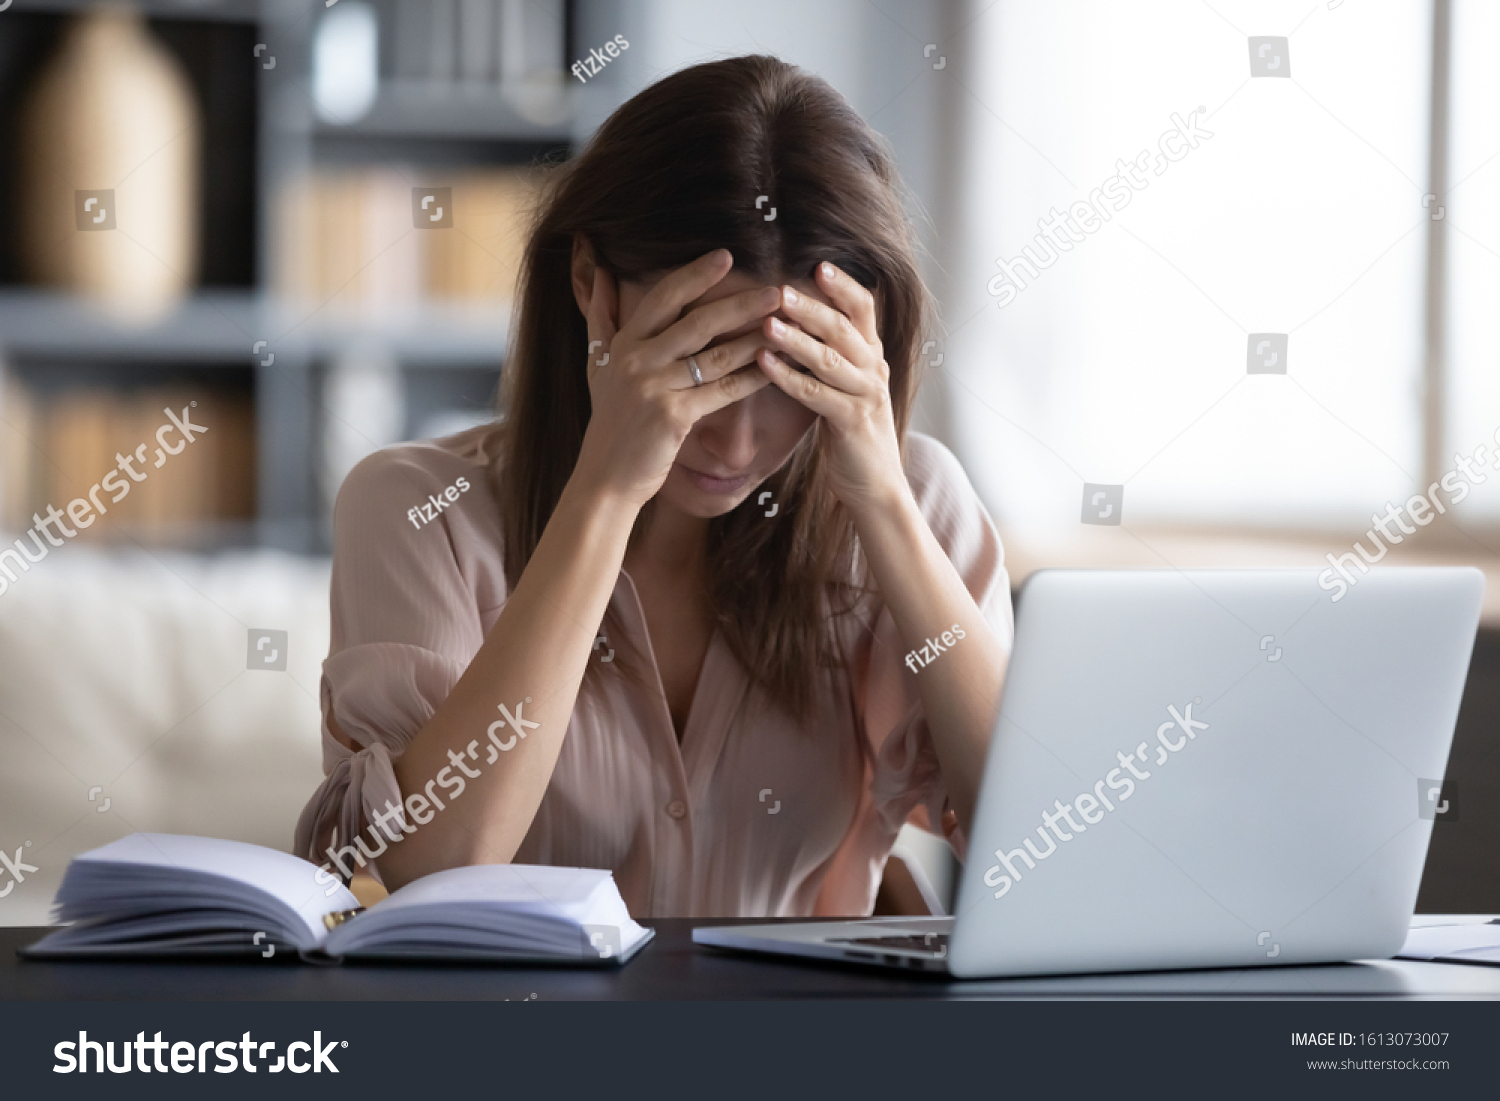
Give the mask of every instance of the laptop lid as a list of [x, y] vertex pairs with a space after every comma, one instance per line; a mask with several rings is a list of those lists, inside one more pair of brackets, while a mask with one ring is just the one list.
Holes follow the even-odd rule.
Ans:
[[961, 881], [949, 962], [956, 976], [980, 976], [1319, 962], [1391, 956], [1401, 947], [1413, 909], [1481, 608], [1484, 575], [1471, 567], [1370, 570], [1336, 600], [1317, 583], [1318, 571], [1040, 571], [1027, 581], [1018, 603], [1016, 640]]

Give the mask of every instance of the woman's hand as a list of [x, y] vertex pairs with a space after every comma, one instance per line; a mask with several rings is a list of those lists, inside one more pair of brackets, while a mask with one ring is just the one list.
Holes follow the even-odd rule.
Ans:
[[[613, 278], [596, 265], [586, 314], [591, 353], [587, 370], [593, 414], [587, 427], [575, 475], [618, 493], [638, 508], [659, 491], [695, 421], [768, 385], [766, 376], [753, 367], [756, 350], [766, 343], [758, 328], [704, 351], [713, 338], [751, 326], [778, 308], [782, 294], [774, 287], [758, 287], [706, 303], [681, 316], [684, 307], [722, 281], [734, 262], [728, 250], [718, 249], [667, 275], [654, 285], [617, 333], [613, 322], [618, 306], [618, 289]], [[686, 361], [695, 355], [703, 383], [696, 385]]]
[[[910, 493], [901, 462], [889, 388], [890, 372], [878, 334], [873, 298], [868, 290], [844, 272], [825, 262], [816, 267], [815, 282], [833, 304], [832, 308], [786, 285], [781, 289], [782, 311], [795, 323], [789, 326], [773, 316], [762, 325], [765, 337], [779, 352], [764, 348], [756, 358], [763, 371], [781, 390], [823, 418], [821, 429], [829, 435], [832, 489], [857, 517]], [[812, 374], [799, 373], [787, 359], [806, 367]]]
[[[780, 389], [823, 417], [820, 429], [829, 432], [834, 489], [853, 514], [862, 550], [905, 649], [957, 622], [967, 628], [963, 643], [923, 670], [916, 683], [957, 825], [970, 830], [986, 753], [998, 708], [1007, 654], [917, 504], [901, 465], [889, 388], [889, 373], [876, 327], [873, 297], [863, 286], [828, 263], [820, 263], [814, 279], [832, 307], [783, 287], [783, 310], [796, 327], [768, 319], [762, 330], [779, 352], [763, 351], [757, 361]], [[788, 358], [813, 372], [806, 376], [791, 366]], [[952, 826], [945, 814], [944, 833]]]

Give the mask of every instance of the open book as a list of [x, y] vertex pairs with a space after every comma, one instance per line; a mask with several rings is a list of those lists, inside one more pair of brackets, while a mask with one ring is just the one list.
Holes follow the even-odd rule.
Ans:
[[366, 911], [349, 891], [312, 864], [288, 854], [241, 842], [178, 835], [138, 833], [76, 857], [69, 866], [54, 902], [54, 920], [70, 924], [20, 952], [24, 957], [46, 959], [83, 957], [273, 955], [279, 951], [322, 960], [329, 957], [615, 964], [630, 959], [654, 934], [631, 919], [609, 871], [532, 865], [482, 865], [444, 870], [412, 882]]

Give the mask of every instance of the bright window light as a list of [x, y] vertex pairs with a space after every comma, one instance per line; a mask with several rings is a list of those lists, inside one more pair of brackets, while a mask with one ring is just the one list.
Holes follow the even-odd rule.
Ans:
[[[1389, 500], [1404, 500], [1421, 477], [1421, 397], [1431, 7], [1408, 0], [1332, 5], [1276, 0], [1184, 0], [1140, 5], [1080, 0], [1041, 4], [1002, 0], [973, 23], [983, 64], [973, 71], [964, 213], [973, 230], [962, 267], [963, 301], [947, 304], [947, 363], [959, 447], [980, 490], [1003, 522], [1077, 528], [1083, 484], [1123, 485], [1124, 521], [1286, 528], [1352, 526]], [[1118, 208], [1054, 246], [1039, 225], [1082, 204]], [[1038, 274], [1007, 286], [995, 261], [1023, 256], [1028, 248]], [[1097, 196], [1126, 167], [1140, 183], [1114, 184], [1114, 200]]]
[[1496, 428], [1500, 426], [1500, 330], [1496, 323], [1500, 287], [1500, 185], [1500, 68], [1495, 65], [1496, 48], [1500, 45], [1500, 7], [1489, 0], [1461, 0], [1453, 6], [1449, 182], [1443, 205], [1447, 227], [1449, 318], [1448, 347], [1449, 396], [1445, 454], [1446, 469], [1456, 451], [1469, 457], [1481, 443], [1490, 445], [1484, 483], [1474, 487], [1472, 498], [1461, 504], [1465, 520], [1492, 525], [1500, 518], [1500, 472], [1493, 469]]

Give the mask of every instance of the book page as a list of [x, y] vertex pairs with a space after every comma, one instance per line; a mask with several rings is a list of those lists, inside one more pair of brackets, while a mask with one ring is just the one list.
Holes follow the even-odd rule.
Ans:
[[[76, 862], [129, 868], [140, 880], [139, 894], [146, 909], [153, 893], [147, 886], [161, 880], [145, 869], [162, 869], [180, 888], [182, 877], [214, 877], [226, 884], [252, 887], [272, 897], [301, 921], [316, 945], [326, 934], [322, 921], [324, 914], [359, 907], [356, 897], [335, 879], [318, 883], [316, 866], [290, 854], [238, 841], [181, 835], [138, 833], [76, 857]], [[70, 905], [89, 902], [87, 895], [69, 896], [66, 880], [58, 898], [66, 911]]]
[[612, 875], [608, 870], [507, 864], [503, 865], [479, 865], [450, 869], [422, 877], [395, 892], [372, 909], [387, 911], [432, 903], [477, 902], [491, 904], [500, 909], [548, 914], [576, 924], [592, 920], [590, 909], [596, 894], [604, 883], [613, 886]]
[[1500, 963], [1500, 924], [1465, 924], [1412, 928], [1397, 957], [1428, 960], [1437, 958], [1462, 959], [1488, 963]]
[[406, 885], [368, 911], [336, 929], [325, 942], [330, 954], [384, 951], [419, 951], [425, 954], [463, 956], [506, 951], [539, 959], [608, 958], [626, 954], [650, 934], [632, 920], [608, 870], [528, 865], [481, 865], [443, 870]]

